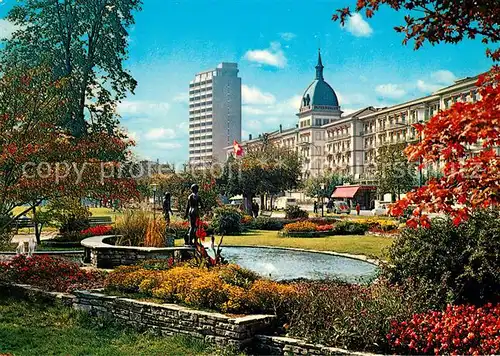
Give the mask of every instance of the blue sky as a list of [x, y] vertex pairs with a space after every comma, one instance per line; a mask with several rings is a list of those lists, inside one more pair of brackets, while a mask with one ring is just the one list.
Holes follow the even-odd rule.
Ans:
[[[123, 125], [137, 141], [135, 152], [139, 157], [179, 164], [187, 160], [188, 132], [188, 112], [187, 97], [188, 85], [196, 72], [212, 68], [222, 61], [238, 63], [242, 80], [243, 108], [243, 137], [275, 129], [282, 123], [285, 128], [295, 125], [300, 96], [314, 77], [318, 46], [320, 46], [325, 70], [325, 78], [337, 93], [342, 109], [347, 112], [366, 106], [386, 106], [428, 94], [438, 88], [452, 83], [454, 79], [475, 75], [488, 69], [492, 63], [484, 56], [485, 47], [478, 41], [465, 41], [457, 45], [426, 46], [418, 51], [401, 44], [403, 36], [394, 31], [393, 27], [403, 22], [403, 14], [384, 9], [369, 20], [356, 14], [344, 29], [330, 19], [335, 9], [355, 4], [355, 0], [348, 1], [236, 0], [144, 0], [143, 11], [137, 14], [135, 26], [130, 30], [130, 58], [126, 65], [139, 82], [135, 95], [130, 95], [119, 107]], [[4, 16], [11, 5], [11, 1], [1, 0], [0, 16]], [[3, 20], [0, 24], [0, 34], [7, 34], [12, 27]]]

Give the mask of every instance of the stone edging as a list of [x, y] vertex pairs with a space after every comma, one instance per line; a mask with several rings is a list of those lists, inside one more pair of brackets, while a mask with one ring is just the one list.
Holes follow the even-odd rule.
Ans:
[[106, 240], [114, 238], [118, 235], [105, 235], [92, 237], [82, 240], [81, 244], [85, 249], [84, 262], [91, 263], [94, 267], [101, 268], [113, 268], [122, 265], [130, 265], [135, 264], [139, 261], [148, 259], [165, 258], [179, 256], [182, 258], [190, 256], [194, 251], [194, 247], [171, 247], [159, 248], [149, 247], [127, 246], [119, 246], [108, 244]]
[[371, 258], [364, 255], [356, 255], [352, 254], [329, 251], [318, 250], [298, 248], [288, 247], [273, 246], [259, 245], [223, 245], [222, 248], [227, 247], [231, 247], [238, 248], [236, 247], [255, 248], [278, 249], [285, 250], [289, 250], [303, 252], [307, 252], [323, 254], [336, 256], [348, 258], [365, 262], [372, 264], [376, 266], [381, 266], [387, 261], [376, 259]]
[[346, 349], [325, 346], [320, 344], [314, 344], [308, 343], [302, 340], [288, 337], [261, 335], [256, 335], [258, 352], [259, 351], [265, 354], [278, 354], [287, 355], [291, 354], [296, 355], [345, 355], [368, 356], [374, 356], [378, 354], [351, 351]]

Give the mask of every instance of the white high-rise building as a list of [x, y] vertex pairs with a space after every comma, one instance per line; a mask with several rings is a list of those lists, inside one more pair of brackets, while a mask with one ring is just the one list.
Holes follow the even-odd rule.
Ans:
[[226, 153], [225, 147], [232, 145], [234, 140], [241, 141], [241, 79], [238, 75], [237, 63], [227, 63], [223, 62], [214, 69], [196, 74], [194, 80], [190, 82], [189, 89], [189, 164], [193, 166], [207, 166], [215, 162], [225, 163]]

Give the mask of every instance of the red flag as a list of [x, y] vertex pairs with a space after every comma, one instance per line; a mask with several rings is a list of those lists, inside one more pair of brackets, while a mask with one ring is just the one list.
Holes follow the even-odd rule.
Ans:
[[243, 153], [243, 149], [241, 145], [235, 140], [234, 140], [233, 144], [233, 148], [235, 156], [241, 156]]

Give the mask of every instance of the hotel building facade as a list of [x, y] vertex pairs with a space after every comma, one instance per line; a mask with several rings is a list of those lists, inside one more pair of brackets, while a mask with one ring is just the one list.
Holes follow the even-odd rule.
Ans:
[[214, 69], [198, 73], [189, 85], [189, 165], [196, 167], [208, 166], [215, 162], [225, 162], [226, 156], [226, 151], [225, 147], [232, 144], [234, 140], [241, 141], [241, 79], [238, 75], [238, 68], [236, 63], [229, 63], [223, 62]]
[[[440, 110], [448, 108], [457, 101], [472, 102], [480, 100], [476, 85], [477, 77], [458, 80], [454, 84], [436, 91], [430, 95], [389, 107], [381, 108], [367, 107], [344, 116], [336, 93], [324, 79], [321, 55], [319, 53], [315, 78], [302, 95], [296, 128], [282, 130], [281, 124], [279, 130], [262, 134], [257, 137], [250, 136], [249, 139], [240, 143], [243, 148], [261, 144], [265, 135], [270, 143], [287, 147], [299, 153], [303, 160], [303, 177], [317, 176], [326, 172], [335, 172], [350, 177], [359, 184], [373, 184], [375, 179], [377, 149], [384, 145], [406, 142], [407, 143], [418, 141], [419, 137], [412, 125], [419, 122], [426, 122]], [[232, 154], [232, 147], [226, 147], [226, 155]]]

